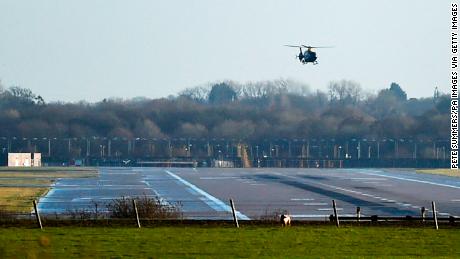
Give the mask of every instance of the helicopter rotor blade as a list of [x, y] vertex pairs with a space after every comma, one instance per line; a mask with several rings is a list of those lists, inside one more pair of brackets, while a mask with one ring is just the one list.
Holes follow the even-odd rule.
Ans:
[[303, 46], [297, 45], [285, 45], [283, 46], [292, 47], [301, 47]]
[[334, 48], [334, 46], [310, 46], [302, 45], [302, 47], [309, 48], [309, 49], [314, 48]]

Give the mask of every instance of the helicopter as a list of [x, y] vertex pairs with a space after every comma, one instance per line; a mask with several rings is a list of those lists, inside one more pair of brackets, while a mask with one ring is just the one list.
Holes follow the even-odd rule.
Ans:
[[[318, 64], [316, 52], [311, 49], [322, 48], [333, 48], [329, 46], [325, 47], [326, 46], [321, 46], [315, 47], [316, 46], [297, 45], [285, 45], [283, 46], [292, 47], [298, 47], [300, 51], [299, 53], [300, 54], [296, 56], [302, 64], [312, 63], [314, 65]], [[305, 48], [308, 50], [302, 51], [302, 47]]]

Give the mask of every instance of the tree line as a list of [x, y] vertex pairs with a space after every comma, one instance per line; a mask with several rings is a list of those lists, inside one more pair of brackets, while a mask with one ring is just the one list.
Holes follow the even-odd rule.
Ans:
[[447, 139], [449, 135], [450, 97], [442, 94], [424, 98], [409, 98], [401, 86], [395, 83], [373, 94], [367, 92], [356, 82], [346, 80], [330, 82], [327, 91], [311, 90], [307, 85], [289, 80], [276, 80], [242, 84], [230, 81], [221, 82], [187, 89], [167, 98], [151, 99], [146, 98], [120, 99], [105, 99], [97, 103], [80, 102], [76, 103], [56, 102], [47, 102], [40, 96], [25, 88], [17, 87], [7, 88], [0, 86], [0, 137], [89, 137], [93, 136], [129, 138], [227, 138], [251, 141], [285, 138], [331, 138], [338, 139], [361, 138], [375, 139], [388, 138], [407, 138], [421, 140]]

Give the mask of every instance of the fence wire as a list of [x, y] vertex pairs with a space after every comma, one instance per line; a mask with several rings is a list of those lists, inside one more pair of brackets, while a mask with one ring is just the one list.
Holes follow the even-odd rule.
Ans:
[[[47, 220], [75, 221], [88, 220], [101, 220], [123, 222], [132, 222], [135, 217], [134, 207], [132, 202], [133, 198], [136, 199], [137, 208], [139, 212], [140, 221], [163, 220], [233, 220], [233, 215], [229, 202], [221, 204], [220, 208], [213, 207], [200, 200], [187, 199], [179, 200], [165, 200], [151, 195], [142, 197], [123, 197], [103, 200], [71, 201], [63, 198], [44, 199], [38, 202], [38, 211], [42, 219]], [[311, 202], [305, 201], [289, 201], [277, 200], [264, 204], [256, 199], [247, 199], [243, 201], [235, 200], [236, 216], [240, 220], [278, 221], [282, 214], [292, 215], [293, 220], [304, 221], [329, 221], [334, 212], [330, 201], [319, 201]], [[424, 217], [428, 218], [432, 216], [431, 207], [413, 207], [402, 210], [400, 214], [395, 215], [389, 206], [378, 204], [354, 204], [338, 201], [336, 211], [339, 216], [353, 218], [358, 216], [363, 218], [375, 216], [381, 217], [406, 218], [419, 218]], [[31, 201], [30, 205], [0, 205], [0, 220], [34, 220], [36, 216], [34, 208]], [[453, 215], [441, 212], [443, 208], [437, 208], [439, 220], [451, 218], [459, 219]], [[299, 202], [303, 203], [304, 206], [299, 206]], [[118, 203], [120, 207], [113, 206]], [[147, 203], [153, 201], [157, 203]]]

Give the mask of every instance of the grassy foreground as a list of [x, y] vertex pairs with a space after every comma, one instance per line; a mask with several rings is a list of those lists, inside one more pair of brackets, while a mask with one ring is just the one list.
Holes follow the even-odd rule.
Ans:
[[90, 168], [53, 167], [25, 168], [18, 168], [0, 167], [0, 210], [3, 210], [13, 212], [29, 212], [32, 207], [32, 200], [44, 195], [47, 193], [52, 183], [58, 178], [72, 178], [95, 177], [97, 174], [97, 170]]
[[460, 177], [460, 172], [459, 170], [445, 169], [420, 169], [416, 170], [417, 173], [432, 174], [443, 175], [455, 177]]
[[438, 231], [426, 228], [372, 227], [343, 227], [338, 229], [333, 226], [300, 226], [287, 228], [275, 227], [244, 227], [239, 229], [224, 227], [176, 226], [177, 227], [135, 228], [74, 228], [70, 227], [38, 229], [10, 228], [0, 229], [0, 258], [61, 258], [76, 257], [97, 258], [101, 257], [164, 258], [179, 258], [190, 257], [195, 258], [250, 257], [254, 258], [267, 257], [283, 258], [316, 257], [328, 258], [335, 257], [433, 257], [437, 256], [460, 258], [460, 229], [442, 229]]

